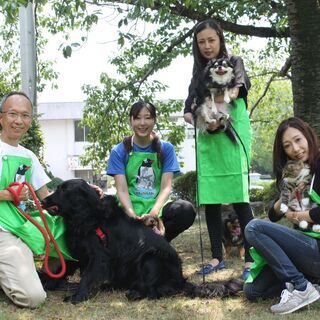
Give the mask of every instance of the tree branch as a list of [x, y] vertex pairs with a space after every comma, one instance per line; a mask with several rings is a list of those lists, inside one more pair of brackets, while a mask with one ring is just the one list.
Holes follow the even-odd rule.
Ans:
[[291, 66], [291, 62], [292, 62], [291, 56], [289, 56], [286, 60], [285, 64], [283, 66], [277, 74], [273, 74], [269, 79], [264, 90], [262, 94], [254, 105], [251, 109], [249, 116], [251, 118], [254, 111], [259, 104], [267, 93], [272, 82], [276, 77], [283, 77], [287, 76], [290, 78], [288, 75], [288, 72]]
[[[195, 21], [199, 21], [211, 18], [215, 19], [221, 26], [224, 30], [230, 32], [241, 35], [252, 36], [266, 38], [286, 38], [290, 37], [290, 32], [288, 27], [285, 27], [281, 30], [277, 30], [273, 28], [269, 27], [258, 27], [250, 25], [242, 25], [231, 22], [221, 19], [217, 13], [213, 11], [207, 14], [202, 13], [192, 9], [188, 9], [185, 5], [180, 4], [169, 5], [168, 8], [172, 14], [183, 17], [188, 18]], [[134, 6], [139, 2], [139, 5], [141, 5], [140, 1], [135, 0], [131, 1], [125, 0], [116, 0], [111, 3], [129, 4]], [[160, 1], [155, 1], [153, 6], [144, 7], [156, 11], [157, 11], [164, 6]]]

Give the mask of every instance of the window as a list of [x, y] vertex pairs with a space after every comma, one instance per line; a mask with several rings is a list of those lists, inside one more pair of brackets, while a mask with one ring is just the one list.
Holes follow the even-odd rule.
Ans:
[[187, 127], [186, 134], [186, 139], [194, 139], [194, 135], [195, 131], [194, 133], [194, 128], [190, 127]]
[[74, 121], [75, 141], [78, 142], [87, 141], [87, 136], [89, 132], [90, 131], [88, 126], [82, 127], [80, 125], [80, 120], [75, 120], [77, 121]]

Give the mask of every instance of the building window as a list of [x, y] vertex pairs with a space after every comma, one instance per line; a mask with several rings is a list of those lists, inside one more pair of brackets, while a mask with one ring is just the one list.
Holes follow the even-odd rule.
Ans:
[[76, 142], [80, 142], [87, 141], [87, 136], [89, 132], [89, 128], [88, 126], [82, 127], [80, 125], [80, 120], [75, 120], [77, 121], [74, 121], [75, 140]]
[[195, 131], [194, 133], [194, 128], [192, 128], [188, 127], [186, 131], [186, 139], [194, 139], [194, 135]]

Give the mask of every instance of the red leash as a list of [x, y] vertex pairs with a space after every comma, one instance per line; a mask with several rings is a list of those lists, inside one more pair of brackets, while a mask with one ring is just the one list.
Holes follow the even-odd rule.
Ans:
[[[46, 218], [44, 214], [38, 199], [31, 185], [27, 182], [20, 183], [16, 182], [12, 182], [6, 189], [12, 194], [14, 198], [13, 202], [19, 211], [23, 216], [37, 227], [42, 234], [44, 238], [46, 247], [45, 252], [44, 267], [46, 272], [50, 277], [55, 279], [60, 278], [65, 274], [66, 270], [66, 266], [65, 261], [47, 223]], [[17, 206], [20, 204], [19, 196], [24, 185], [26, 185], [31, 193], [34, 201], [39, 212], [45, 228], [44, 228], [34, 219], [30, 215]], [[61, 265], [61, 271], [57, 274], [51, 273], [48, 263], [50, 247], [50, 240], [52, 242], [60, 261]], [[17, 190], [14, 189], [13, 186], [18, 186]]]

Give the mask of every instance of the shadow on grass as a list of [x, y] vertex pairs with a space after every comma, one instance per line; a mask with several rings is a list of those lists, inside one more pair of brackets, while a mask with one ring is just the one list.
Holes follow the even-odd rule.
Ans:
[[[245, 300], [242, 293], [237, 297], [221, 299], [191, 299], [181, 296], [153, 301], [145, 299], [137, 302], [129, 302], [126, 298], [124, 292], [116, 291], [112, 292], [100, 292], [89, 301], [76, 305], [62, 302], [66, 292], [49, 292], [47, 300], [44, 305], [35, 310], [23, 309], [16, 307], [5, 297], [4, 293], [0, 293], [0, 320], [35, 320], [62, 320], [66, 319], [70, 320], [117, 319], [121, 320], [134, 319], [163, 320], [210, 319], [231, 319], [235, 320], [242, 319], [275, 319], [269, 311], [270, 306], [279, 301], [273, 300], [250, 303]], [[194, 225], [171, 243], [177, 250], [183, 262], [184, 275], [192, 282], [201, 283], [203, 278], [195, 274], [201, 265], [201, 258], [199, 240], [199, 224], [196, 220]], [[244, 263], [237, 255], [237, 251], [233, 250], [231, 258], [226, 260], [227, 268], [216, 273], [208, 275], [205, 280], [210, 281], [225, 279], [235, 277], [240, 277]], [[309, 319], [313, 320], [318, 316], [320, 309], [320, 303], [314, 303], [310, 309], [305, 309], [288, 316], [292, 319], [299, 319], [303, 316], [304, 320]], [[204, 263], [210, 259], [210, 252], [209, 241], [206, 229], [205, 222], [201, 219], [201, 230], [203, 242]]]

